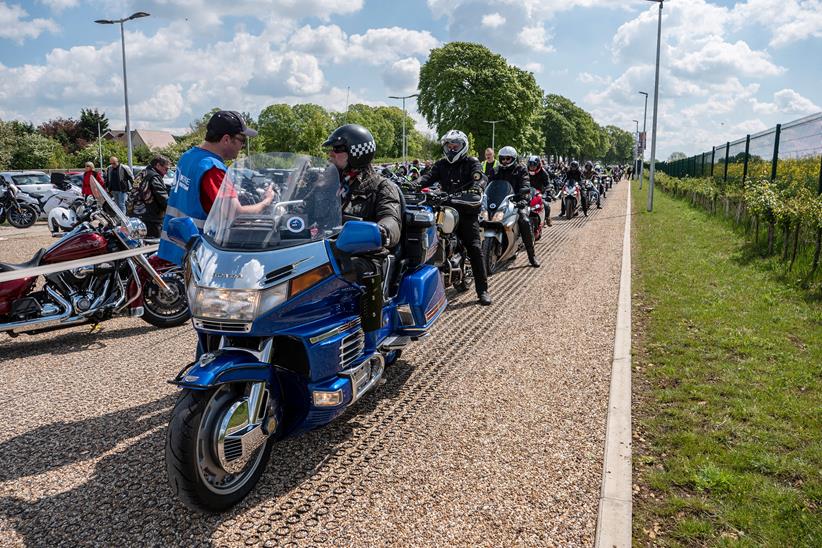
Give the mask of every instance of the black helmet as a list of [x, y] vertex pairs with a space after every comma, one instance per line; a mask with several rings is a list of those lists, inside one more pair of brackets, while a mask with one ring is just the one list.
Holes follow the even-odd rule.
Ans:
[[376, 149], [376, 143], [370, 131], [361, 125], [353, 124], [346, 124], [336, 129], [321, 146], [324, 147], [331, 147], [340, 152], [344, 152], [348, 153], [348, 167], [355, 169], [361, 169], [367, 167], [372, 161], [375, 155]]
[[586, 162], [584, 165], [585, 169], [590, 171], [591, 170], [593, 169], [593, 163], [590, 161], [586, 161]]
[[578, 170], [579, 169], [579, 165], [578, 161], [575, 160], [571, 162], [570, 167], [572, 169]]

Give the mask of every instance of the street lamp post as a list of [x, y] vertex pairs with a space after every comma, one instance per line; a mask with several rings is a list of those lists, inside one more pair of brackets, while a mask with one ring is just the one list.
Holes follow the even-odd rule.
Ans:
[[406, 130], [406, 109], [405, 100], [411, 98], [418, 97], [418, 93], [405, 96], [389, 96], [389, 98], [402, 100], [403, 109], [402, 132], [402, 148], [403, 164], [406, 164], [407, 149]]
[[637, 172], [636, 174], [637, 161], [639, 146], [639, 139], [638, 120], [631, 120], [636, 123], [635, 136], [635, 144], [633, 148], [633, 168], [634, 172], [632, 178], [636, 178]]
[[664, 0], [651, 0], [659, 3], [658, 25], [655, 78], [653, 110], [651, 156], [650, 160], [649, 181], [647, 208], [648, 213], [653, 211], [654, 175], [655, 177], [655, 154], [657, 135], [658, 105], [659, 87], [659, 72], [660, 58], [661, 36], [661, 22]]
[[[645, 134], [647, 140], [646, 126], [647, 120], [647, 109], [648, 93], [641, 91], [638, 93], [645, 96], [644, 110], [643, 125], [643, 134]], [[644, 146], [641, 149], [640, 163], [639, 180], [639, 187], [641, 190], [643, 183], [644, 159]]]
[[93, 21], [99, 24], [119, 24], [121, 32], [121, 44], [123, 64], [124, 93], [125, 103], [125, 113], [128, 156], [128, 164], [130, 169], [132, 169], [133, 163], [133, 153], [132, 140], [130, 126], [129, 110], [127, 84], [126, 57], [125, 53], [124, 32], [124, 22], [148, 16], [151, 14], [144, 12], [134, 12], [131, 16], [117, 20], [101, 19]]
[[505, 121], [503, 120], [493, 120], [489, 121], [484, 121], [484, 123], [488, 123], [492, 125], [492, 148], [496, 155], [495, 142], [495, 128], [496, 124]]

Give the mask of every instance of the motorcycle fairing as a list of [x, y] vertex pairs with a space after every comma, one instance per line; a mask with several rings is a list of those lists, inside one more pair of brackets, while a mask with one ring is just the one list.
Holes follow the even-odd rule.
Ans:
[[202, 354], [197, 361], [169, 382], [178, 386], [198, 390], [204, 390], [216, 385], [231, 382], [271, 382], [275, 379], [270, 365], [259, 361], [251, 353], [233, 349], [222, 349]]
[[400, 305], [409, 305], [414, 321], [414, 326], [402, 326], [398, 324], [398, 331], [402, 334], [414, 334], [428, 329], [445, 309], [447, 304], [442, 278], [438, 269], [430, 265], [425, 265], [414, 272], [405, 276], [402, 281], [396, 302]]

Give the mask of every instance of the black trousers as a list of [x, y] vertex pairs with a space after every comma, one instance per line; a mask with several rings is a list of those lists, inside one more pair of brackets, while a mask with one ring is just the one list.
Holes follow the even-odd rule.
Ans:
[[456, 233], [458, 237], [467, 251], [470, 262], [475, 283], [475, 287], [478, 294], [487, 290], [488, 286], [487, 278], [481, 245], [481, 237], [478, 214], [474, 214], [462, 211], [459, 211], [459, 223], [456, 228]]
[[534, 256], [534, 244], [533, 233], [530, 219], [524, 214], [524, 210], [519, 210], [518, 220], [518, 224], [522, 240], [529, 258], [531, 260]]

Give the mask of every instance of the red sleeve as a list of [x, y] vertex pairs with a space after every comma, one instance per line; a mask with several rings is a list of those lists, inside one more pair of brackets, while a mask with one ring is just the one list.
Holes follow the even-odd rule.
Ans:
[[200, 187], [200, 198], [201, 204], [205, 212], [209, 213], [213, 204], [216, 199], [226, 173], [217, 167], [213, 167], [204, 174], [201, 180]]

